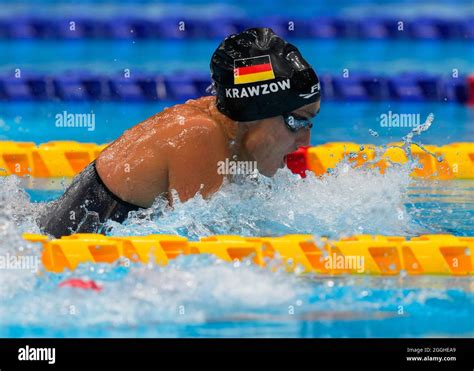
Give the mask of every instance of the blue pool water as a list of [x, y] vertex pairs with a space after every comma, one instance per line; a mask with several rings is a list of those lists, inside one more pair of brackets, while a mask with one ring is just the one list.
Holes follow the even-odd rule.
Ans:
[[[474, 285], [472, 277], [326, 277], [275, 272], [255, 266], [249, 262], [225, 263], [210, 256], [179, 257], [168, 266], [125, 266], [122, 261], [111, 265], [81, 265], [77, 271], [58, 274], [0, 269], [0, 337], [129, 337], [408, 337], [455, 336], [472, 337], [474, 333]], [[425, 233], [448, 233], [460, 236], [474, 236], [474, 181], [418, 181], [410, 179], [408, 167], [399, 167], [383, 175], [363, 169], [351, 169], [322, 178], [310, 176], [303, 180], [286, 170], [279, 172], [274, 179], [238, 185], [227, 185], [209, 201], [198, 196], [183, 204], [177, 203], [172, 210], [158, 203], [145, 215], [131, 217], [122, 225], [110, 223], [112, 235], [178, 234], [193, 239], [211, 234], [272, 235], [304, 233], [335, 238], [360, 233], [410, 236]], [[56, 41], [2, 39], [0, 43], [0, 74], [16, 69], [54, 73], [77, 69], [111, 73], [123, 70], [172, 73], [178, 70], [209, 71], [209, 57], [217, 45], [216, 41], [115, 40]], [[0, 102], [0, 140], [30, 141], [40, 143], [55, 140], [106, 143], [115, 139], [126, 129], [169, 106], [180, 102], [133, 103], [125, 102]], [[295, 40], [296, 44], [318, 72], [338, 74], [344, 69], [375, 72], [389, 75], [404, 71], [423, 71], [448, 76], [456, 68], [462, 76], [474, 72], [473, 44], [465, 41], [375, 40]], [[389, 112], [419, 114], [422, 121], [431, 111], [436, 116], [433, 125], [416, 140], [423, 143], [440, 145], [460, 141], [474, 141], [474, 109], [454, 103], [324, 102], [312, 131], [311, 145], [334, 141], [382, 144], [401, 140], [410, 128], [385, 128], [380, 125], [380, 116]], [[320, 15], [365, 16], [372, 14], [409, 17], [441, 14], [446, 18], [472, 15], [471, 2], [433, 2], [389, 1], [378, 4], [367, 1], [313, 2], [264, 2], [258, 7], [248, 0], [210, 5], [201, 0], [169, 5], [142, 0], [140, 13], [151, 17], [175, 14], [206, 14], [209, 18], [221, 14], [251, 17], [280, 15], [283, 8], [288, 16], [303, 17]], [[0, 251], [4, 254], [26, 254], [40, 257], [40, 248], [21, 239], [21, 232], [39, 232], [34, 220], [46, 202], [60, 196], [70, 179], [23, 179], [0, 177]], [[27, 11], [40, 15], [95, 15], [99, 16], [132, 15], [137, 8], [127, 2], [119, 5], [106, 1], [84, 1], [73, 6], [67, 1], [49, 0], [26, 5], [20, 2], [2, 3], [2, 14], [14, 17]], [[55, 127], [55, 115], [65, 110], [71, 113], [95, 113], [96, 129]], [[95, 280], [102, 288], [101, 293], [58, 287], [60, 282], [71, 277]]]
[[[31, 141], [37, 143], [43, 143], [52, 140], [76, 140], [82, 142], [109, 143], [131, 126], [178, 102], [159, 102], [155, 103], [89, 102], [85, 103], [45, 102], [38, 103], [24, 102], [12, 102], [7, 105], [0, 103], [0, 140]], [[454, 142], [467, 141], [474, 141], [474, 109], [469, 109], [462, 105], [449, 103], [410, 103], [388, 102], [371, 103], [363, 102], [322, 102], [320, 114], [314, 121], [311, 138], [312, 145], [335, 141], [347, 141], [359, 143], [371, 143], [380, 145], [399, 140], [408, 132], [410, 128], [381, 127], [380, 118], [382, 114], [395, 113], [410, 113], [419, 114], [421, 123], [431, 111], [435, 116], [435, 122], [427, 133], [423, 134], [422, 143], [440, 145]], [[69, 113], [95, 113], [95, 128], [92, 132], [85, 128], [56, 128], [56, 114], [61, 114], [65, 110]], [[370, 135], [369, 130], [379, 133], [377, 137]]]
[[[198, 40], [189, 41], [155, 40], [129, 40], [125, 41], [103, 40], [90, 40], [86, 42], [13, 40], [0, 40], [0, 55], [7, 56], [0, 61], [0, 70], [6, 70], [20, 68], [27, 71], [58, 72], [74, 69], [86, 70], [105, 73], [119, 72], [126, 68], [160, 73], [169, 73], [179, 70], [188, 70], [209, 71], [209, 61], [220, 40]], [[290, 39], [288, 40], [298, 46], [305, 58], [313, 64], [319, 73], [342, 73], [343, 69], [368, 71], [384, 74], [391, 74], [408, 70], [429, 72], [450, 76], [454, 67], [461, 75], [474, 71], [474, 59], [472, 55], [472, 44], [464, 41], [448, 40], [438, 42], [418, 40], [394, 40], [389, 43], [378, 40], [324, 40]]]
[[[454, 336], [469, 337], [474, 335], [472, 282], [461, 278], [420, 277], [416, 278], [338, 278], [298, 277], [261, 270], [251, 266], [216, 263], [212, 258], [201, 257], [197, 258], [180, 258], [167, 268], [135, 267], [126, 272], [123, 268], [97, 267], [82, 267], [81, 273], [45, 276], [33, 285], [12, 285], [17, 290], [13, 306], [0, 306], [0, 336], [17, 337], [256, 337], [432, 337]], [[104, 289], [100, 292], [79, 292], [73, 289], [56, 289], [59, 281], [72, 276], [95, 277]]]

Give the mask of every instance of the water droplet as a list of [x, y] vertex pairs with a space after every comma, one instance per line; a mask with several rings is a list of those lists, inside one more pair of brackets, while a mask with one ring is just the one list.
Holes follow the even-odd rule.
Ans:
[[375, 131], [371, 129], [369, 129], [369, 134], [374, 137], [378, 137], [379, 136], [378, 132]]

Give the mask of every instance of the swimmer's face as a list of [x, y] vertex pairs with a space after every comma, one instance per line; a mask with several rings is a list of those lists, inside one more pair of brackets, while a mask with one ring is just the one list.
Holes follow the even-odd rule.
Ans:
[[[245, 146], [247, 151], [257, 164], [257, 167], [260, 173], [266, 176], [273, 176], [279, 168], [284, 168], [286, 160], [286, 155], [295, 151], [298, 147], [310, 145], [310, 128], [302, 128], [293, 133], [285, 124], [283, 116], [278, 116], [257, 121], [254, 125], [250, 125], [248, 134], [245, 140]], [[291, 112], [296, 119], [313, 119], [319, 113], [320, 107], [320, 100], [313, 103], [303, 106]]]

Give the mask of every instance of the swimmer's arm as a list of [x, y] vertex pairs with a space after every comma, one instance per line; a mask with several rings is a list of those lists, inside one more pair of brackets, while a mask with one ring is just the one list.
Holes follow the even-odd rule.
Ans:
[[172, 205], [172, 191], [175, 190], [178, 194], [180, 201], [183, 202], [193, 197], [199, 192], [205, 197], [211, 195], [220, 189], [224, 176], [218, 173], [218, 162], [224, 160], [226, 156], [227, 144], [221, 130], [211, 120], [201, 119], [194, 119], [197, 121], [189, 123], [184, 145], [182, 147], [178, 146], [174, 154], [169, 157], [168, 168], [168, 199]]

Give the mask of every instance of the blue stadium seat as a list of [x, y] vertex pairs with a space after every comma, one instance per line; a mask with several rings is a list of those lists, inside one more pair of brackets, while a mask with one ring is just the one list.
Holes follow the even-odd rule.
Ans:
[[6, 38], [10, 36], [10, 29], [11, 23], [8, 19], [2, 18], [0, 18], [0, 38]]
[[359, 22], [357, 26], [359, 35], [363, 38], [374, 39], [385, 39], [391, 37], [393, 34], [393, 32], [396, 28], [395, 22], [389, 19], [376, 17], [369, 17]]
[[350, 76], [352, 79], [360, 81], [362, 85], [369, 100], [374, 100], [378, 101], [388, 99], [390, 95], [389, 92], [388, 82], [386, 78], [377, 74], [365, 71], [359, 71], [355, 72], [351, 72]]
[[158, 21], [154, 19], [137, 19], [135, 18], [131, 20], [131, 25], [134, 31], [134, 36], [137, 38], [145, 38], [145, 39], [158, 37]]
[[31, 22], [30, 18], [23, 17], [19, 17], [14, 19], [9, 20], [8, 25], [8, 35], [10, 38], [21, 39], [32, 39], [37, 37], [37, 31]]
[[423, 18], [412, 21], [409, 25], [410, 31], [412, 37], [423, 39], [439, 39], [443, 37], [443, 30], [439, 20], [432, 18]]
[[[174, 18], [167, 18], [161, 19], [157, 21], [157, 36], [161, 38], [172, 39], [182, 39], [190, 36], [187, 23], [184, 19]], [[180, 22], [184, 22], [185, 31], [180, 30], [179, 27]]]
[[425, 101], [424, 93], [421, 87], [418, 83], [416, 77], [411, 74], [401, 74], [394, 77], [389, 78], [388, 83], [389, 90], [391, 98], [396, 100], [405, 101]]
[[111, 78], [109, 84], [110, 84], [111, 96], [114, 100], [115, 99], [126, 101], [141, 101], [146, 100], [146, 97], [138, 79], [133, 73], [130, 78], [126, 78], [121, 75], [115, 76]]
[[37, 73], [23, 72], [22, 76], [27, 82], [30, 88], [30, 92], [32, 97], [36, 100], [47, 100], [56, 98], [56, 93], [54, 87], [52, 78], [45, 75]]
[[79, 77], [88, 97], [92, 100], [107, 100], [111, 98], [111, 95], [109, 81], [109, 77], [105, 75], [98, 74], [96, 73], [82, 72]]
[[198, 87], [190, 77], [189, 72], [178, 72], [166, 76], [164, 80], [165, 85], [168, 96], [166, 97], [169, 99], [176, 100], [180, 100], [194, 99], [200, 96], [199, 95]]
[[53, 19], [44, 18], [40, 17], [34, 17], [29, 20], [30, 25], [35, 31], [35, 37], [39, 38], [48, 39], [57, 38], [58, 34], [58, 22]]
[[465, 76], [460, 76], [457, 78], [447, 78], [443, 80], [443, 92], [444, 96], [441, 98], [446, 100], [449, 102], [454, 102], [465, 103], [468, 99], [468, 91]]
[[141, 23], [140, 20], [134, 19], [130, 17], [116, 17], [111, 20], [104, 21], [104, 28], [105, 36], [110, 37], [116, 39], [134, 39], [140, 36], [136, 29], [136, 25]]
[[141, 101], [145, 100], [145, 97], [143, 91], [140, 86], [137, 80], [131, 79], [123, 79], [119, 80], [111, 80], [110, 83], [113, 98], [125, 101]]
[[333, 78], [333, 82], [334, 94], [335, 98], [344, 100], [355, 101], [363, 101], [368, 99], [367, 92], [360, 78], [351, 75], [346, 78], [340, 76]]
[[57, 21], [57, 31], [58, 37], [68, 39], [81, 39], [86, 37], [86, 32], [85, 25], [81, 19], [75, 18], [73, 20], [71, 16], [71, 19], [61, 19]]
[[193, 81], [197, 89], [199, 95], [201, 96], [206, 95], [210, 95], [210, 93], [206, 92], [206, 90], [211, 84], [211, 78], [209, 73], [196, 73], [194, 77], [193, 76]]
[[209, 38], [218, 39], [222, 39], [232, 34], [237, 33], [243, 30], [244, 28], [242, 21], [237, 18], [229, 17], [221, 17], [221, 18], [207, 22], [208, 34]]
[[75, 72], [65, 72], [61, 74], [54, 77], [53, 82], [55, 89], [57, 97], [62, 100], [71, 101], [84, 101], [90, 98], [84, 85], [82, 80], [83, 76], [81, 72], [73, 71]]
[[335, 99], [334, 87], [333, 86], [332, 76], [328, 74], [322, 74], [320, 75], [319, 75], [321, 86], [321, 95], [324, 100], [331, 100]]
[[341, 31], [341, 29], [332, 18], [319, 17], [317, 18], [311, 19], [309, 27], [310, 36], [317, 38], [330, 39], [338, 37], [338, 36]]
[[441, 99], [443, 94], [442, 89], [442, 81], [438, 76], [430, 74], [422, 73], [414, 73], [415, 78], [418, 84], [422, 90], [424, 96], [426, 100], [437, 100]]
[[356, 38], [359, 36], [359, 21], [354, 20], [350, 19], [339, 18], [335, 18], [333, 21], [336, 31], [337, 37]]
[[460, 22], [461, 27], [462, 31], [461, 31], [463, 40], [464, 39], [473, 40], [474, 38], [474, 18], [470, 18], [470, 19]]
[[452, 20], [445, 19], [441, 20], [438, 20], [437, 25], [438, 23], [438, 28], [440, 31], [442, 38], [447, 39], [453, 39], [462, 38], [464, 29], [463, 28], [463, 22], [462, 22], [458, 20]]
[[13, 75], [10, 74], [6, 75], [0, 76], [0, 95], [3, 99], [19, 101], [28, 100], [32, 100], [31, 90], [29, 84], [25, 78], [15, 78]]
[[[293, 19], [291, 20], [287, 20], [285, 24], [285, 25], [287, 29], [287, 37], [292, 38], [292, 37], [297, 38], [307, 38], [311, 37], [312, 29], [312, 23], [313, 23], [311, 19]], [[293, 22], [292, 27], [293, 25], [292, 29], [288, 29], [288, 22], [291, 22], [289, 21]]]
[[143, 99], [148, 100], [165, 100], [167, 97], [167, 93], [165, 84], [163, 76], [155, 73], [141, 72], [133, 75], [141, 89], [143, 94]]
[[108, 22], [103, 20], [87, 18], [83, 17], [71, 17], [58, 20], [58, 33], [61, 38], [71, 39], [88, 38], [101, 38], [107, 36], [107, 28]]

